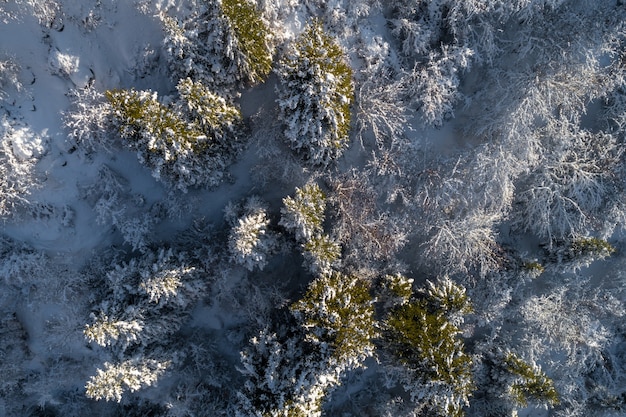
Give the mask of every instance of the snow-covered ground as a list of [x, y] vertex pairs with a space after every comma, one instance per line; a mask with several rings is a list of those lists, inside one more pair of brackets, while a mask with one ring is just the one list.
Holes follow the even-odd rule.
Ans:
[[[137, 416], [288, 415], [289, 410], [320, 415], [418, 416], [459, 411], [471, 416], [506, 415], [532, 416], [619, 415], [626, 413], [623, 253], [626, 187], [623, 131], [626, 70], [621, 54], [626, 43], [626, 12], [620, 0], [599, 6], [582, 0], [483, 1], [472, 5], [452, 0], [379, 2], [367, 0], [261, 0], [254, 2], [269, 29], [274, 72], [253, 86], [249, 79], [226, 84], [239, 53], [228, 50], [230, 62], [211, 57], [215, 89], [242, 112], [236, 134], [224, 181], [215, 187], [176, 187], [157, 175], [123, 130], [101, 125], [87, 141], [72, 134], [69, 120], [80, 113], [86, 94], [96, 94], [101, 109], [110, 108], [102, 93], [113, 89], [156, 92], [163, 108], [183, 112], [173, 72], [206, 79], [192, 67], [201, 59], [169, 55], [174, 45], [202, 52], [223, 44], [242, 46], [226, 36], [197, 47], [176, 39], [168, 22], [186, 23], [184, 36], [198, 40], [204, 26], [193, 27], [198, 11], [231, 3], [188, 0], [11, 0], [0, 2], [0, 274], [0, 416]], [[408, 303], [426, 303], [428, 282], [446, 283], [447, 275], [470, 295], [475, 310], [460, 319], [448, 310], [444, 326], [458, 326], [458, 357], [470, 358], [473, 384], [459, 385], [405, 360], [390, 338], [393, 318]], [[309, 101], [333, 96], [341, 75], [326, 73], [326, 84], [306, 102], [288, 91], [317, 73], [287, 73], [298, 39], [312, 20], [330, 33], [352, 69], [353, 99], [342, 95], [337, 102], [354, 100], [347, 149], [329, 152], [331, 164], [312, 165], [314, 150], [301, 143], [322, 111], [327, 125], [341, 125], [342, 116]], [[336, 348], [332, 325], [346, 318], [341, 314], [358, 314], [345, 329], [376, 321], [367, 342], [345, 357], [328, 354]], [[288, 206], [288, 197], [297, 202], [306, 183], [322, 185], [321, 209], [317, 224]], [[340, 290], [328, 286], [310, 312], [304, 306], [319, 281], [349, 276]], [[384, 281], [400, 273], [414, 280], [405, 301]], [[504, 365], [508, 354], [526, 360], [531, 377]], [[526, 384], [539, 374], [544, 392], [533, 392]], [[548, 400], [544, 390], [554, 386], [561, 401]], [[364, 300], [349, 292], [362, 287], [373, 298]], [[283, 125], [289, 120], [304, 120], [305, 127]], [[353, 298], [338, 312], [327, 311]], [[313, 115], [297, 113], [305, 106]]]

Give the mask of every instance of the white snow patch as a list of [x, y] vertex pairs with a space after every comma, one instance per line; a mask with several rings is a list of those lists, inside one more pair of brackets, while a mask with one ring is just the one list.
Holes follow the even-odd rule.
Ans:
[[73, 74], [78, 72], [80, 60], [79, 56], [72, 55], [68, 53], [64, 53], [58, 50], [52, 50], [50, 54], [48, 62], [50, 67], [53, 74], [65, 77], [68, 77]]
[[32, 158], [39, 158], [45, 153], [45, 143], [41, 136], [34, 133], [28, 126], [15, 129], [9, 134], [8, 139], [12, 145], [12, 149], [15, 156], [23, 162]]

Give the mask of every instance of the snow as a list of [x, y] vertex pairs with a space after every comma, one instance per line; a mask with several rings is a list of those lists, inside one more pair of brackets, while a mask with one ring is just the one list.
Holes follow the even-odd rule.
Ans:
[[36, 135], [27, 127], [20, 127], [14, 129], [12, 133], [6, 136], [7, 140], [11, 142], [13, 151], [16, 157], [22, 161], [26, 161], [33, 158], [40, 158], [44, 153], [45, 149], [44, 142], [41, 136], [45, 136], [45, 131], [40, 135]]
[[[300, 248], [304, 236], [292, 236], [279, 221], [283, 199], [307, 182], [320, 184], [326, 193], [330, 179], [339, 181], [346, 172], [368, 173], [373, 154], [380, 157], [385, 146], [401, 155], [404, 172], [370, 180], [381, 202], [393, 191], [424, 202], [408, 208], [399, 203], [387, 204], [361, 233], [374, 230], [390, 216], [411, 237], [398, 259], [377, 264], [349, 265], [350, 272], [375, 280], [377, 275], [407, 270], [419, 283], [443, 272], [471, 285], [483, 255], [470, 249], [463, 253], [455, 252], [454, 241], [504, 252], [515, 246], [509, 258], [494, 256], [493, 269], [514, 263], [513, 269], [488, 277], [502, 286], [507, 299], [488, 300], [468, 325], [480, 328], [467, 338], [493, 333], [493, 339], [538, 356], [538, 362], [556, 376], [568, 372], [572, 358], [563, 353], [564, 342], [555, 342], [545, 335], [523, 335], [534, 313], [548, 315], [558, 323], [560, 310], [550, 311], [543, 300], [580, 300], [580, 309], [572, 308], [571, 327], [562, 324], [563, 338], [574, 338], [590, 359], [605, 367], [601, 354], [624, 367], [617, 324], [625, 315], [618, 307], [611, 312], [601, 300], [624, 305], [623, 252], [584, 267], [558, 264], [532, 280], [519, 278], [520, 260], [551, 257], [531, 228], [523, 233], [513, 227], [514, 207], [494, 214], [471, 211], [481, 204], [460, 193], [483, 188], [475, 184], [473, 158], [488, 145], [486, 137], [466, 133], [481, 104], [481, 74], [486, 68], [478, 66], [454, 75], [473, 60], [472, 51], [463, 49], [465, 62], [435, 71], [442, 84], [433, 85], [453, 95], [457, 88], [450, 78], [458, 75], [469, 106], [454, 103], [457, 118], [446, 118], [439, 107], [453, 106], [440, 93], [433, 93], [433, 120], [441, 117], [436, 128], [425, 123], [423, 97], [412, 97], [414, 108], [407, 112], [404, 131], [396, 138], [374, 138], [372, 129], [364, 131], [361, 144], [355, 134], [343, 156], [321, 171], [301, 164], [281, 140], [282, 125], [277, 121], [277, 75], [271, 75], [264, 83], [243, 90], [237, 100], [251, 137], [228, 170], [228, 179], [212, 189], [191, 188], [185, 192], [169, 190], [115, 137], [109, 146], [88, 153], [69, 138], [62, 117], [70, 108], [70, 91], [92, 87], [99, 91], [117, 88], [151, 89], [166, 102], [176, 95], [176, 83], [170, 78], [161, 44], [164, 34], [158, 14], [185, 11], [183, 0], [57, 0], [14, 0], [0, 3], [0, 62], [6, 58], [17, 65], [17, 82], [0, 83], [0, 135], [21, 167], [32, 167], [32, 183], [23, 196], [30, 204], [17, 205], [14, 214], [0, 220], [0, 270], [8, 276], [0, 277], [0, 318], [14, 314], [24, 336], [10, 336], [24, 352], [14, 384], [28, 386], [35, 402], [22, 392], [0, 400], [0, 415], [9, 415], [15, 404], [40, 404], [63, 411], [73, 401], [92, 415], [112, 415], [116, 409], [86, 401], [84, 388], [90, 376], [118, 354], [87, 343], [83, 331], [94, 308], [108, 296], [101, 281], [113, 264], [144, 256], [147, 246], [175, 245], [200, 220], [212, 226], [211, 235], [194, 236], [195, 242], [187, 256], [201, 258], [203, 284], [208, 288], [186, 313], [176, 345], [162, 347], [175, 353], [172, 363], [185, 363], [185, 338], [218, 344], [216, 353], [207, 354], [214, 376], [202, 368], [197, 381], [188, 367], [182, 377], [172, 371], [143, 398], [140, 391], [124, 405], [139, 407], [138, 398], [172, 402], [175, 383], [181, 379], [233, 394], [244, 389], [237, 356], [248, 339], [271, 324], [278, 308], [287, 306], [315, 276], [303, 269]], [[348, 51], [357, 80], [375, 73], [374, 68], [388, 66], [389, 72], [405, 83], [408, 68], [382, 9], [363, 20], [342, 17], [344, 1], [329, 2], [329, 21], [354, 24], [331, 28]], [[279, 45], [297, 37], [309, 22], [311, 11], [322, 14], [325, 2], [269, 0], [256, 2], [266, 8]], [[113, 208], [121, 213], [119, 221], [100, 214], [86, 191], [98, 185], [105, 166], [125, 182]], [[377, 361], [362, 379], [352, 374], [333, 404], [343, 411], [354, 405], [351, 399], [387, 370]], [[267, 211], [245, 213], [236, 227], [224, 220], [224, 207], [256, 194], [267, 202]], [[597, 118], [605, 103], [600, 98], [588, 104], [580, 125], [595, 132], [606, 128]], [[332, 228], [336, 202], [330, 199], [319, 234], [333, 243], [340, 232]], [[444, 247], [424, 248], [434, 232], [450, 225], [452, 232]], [[519, 417], [555, 415], [553, 411], [529, 407], [516, 410]], [[626, 389], [625, 379], [618, 372], [609, 376], [618, 395]], [[320, 386], [335, 385], [339, 373], [317, 375]], [[434, 174], [427, 196], [419, 193], [424, 173]], [[529, 162], [511, 177], [529, 178], [535, 167]], [[608, 238], [620, 250], [625, 236], [619, 229]], [[46, 258], [30, 257], [16, 249], [23, 243]], [[31, 270], [16, 259], [13, 271], [5, 257], [16, 256], [26, 263], [35, 258]], [[272, 242], [253, 241], [247, 234], [272, 234]], [[505, 194], [492, 205], [512, 206]], [[228, 255], [228, 236], [232, 229], [233, 258]], [[512, 145], [494, 135], [495, 146]], [[76, 397], [61, 405], [61, 398], [71, 392]], [[449, 255], [455, 265], [439, 269]], [[591, 229], [599, 219], [585, 219]], [[623, 144], [620, 130], [613, 132]]]
[[[106, 229], [96, 224], [94, 211], [79, 199], [78, 188], [94, 179], [101, 164], [106, 163], [121, 170], [123, 175], [130, 180], [133, 190], [140, 190], [153, 201], [159, 199], [159, 188], [129, 152], [121, 151], [116, 155], [98, 155], [97, 160], [85, 161], [72, 151], [62, 126], [61, 113], [68, 108], [67, 91], [72, 88], [82, 88], [93, 82], [101, 89], [118, 87], [134, 83], [133, 69], [143, 64], [143, 51], [159, 45], [161, 29], [152, 17], [141, 13], [129, 2], [99, 5], [95, 2], [91, 11], [98, 14], [99, 19], [90, 26], [80, 19], [90, 5], [79, 2], [68, 2], [63, 4], [66, 17], [61, 31], [41, 27], [34, 16], [24, 13], [20, 18], [0, 27], [1, 49], [7, 56], [11, 56], [24, 71], [32, 71], [32, 82], [27, 77], [23, 92], [16, 97], [16, 103], [8, 108], [12, 116], [27, 124], [12, 135], [13, 146], [19, 158], [39, 158], [43, 155], [45, 141], [50, 141], [48, 152], [38, 165], [45, 179], [45, 187], [33, 197], [44, 204], [71, 207], [74, 213], [73, 227], [62, 226], [62, 218], [31, 221], [26, 220], [14, 225], [6, 225], [4, 232], [13, 238], [27, 242], [54, 255], [63, 254], [78, 266], [84, 264], [95, 248], [111, 241], [111, 235]], [[166, 87], [161, 82], [157, 87]]]

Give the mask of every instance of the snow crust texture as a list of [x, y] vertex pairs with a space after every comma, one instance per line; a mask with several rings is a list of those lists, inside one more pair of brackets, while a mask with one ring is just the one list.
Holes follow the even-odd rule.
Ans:
[[0, 4], [0, 416], [313, 417], [317, 416], [428, 417], [608, 417], [626, 415], [626, 283], [624, 258], [626, 214], [626, 3], [621, 0], [156, 0], [13, 0]]

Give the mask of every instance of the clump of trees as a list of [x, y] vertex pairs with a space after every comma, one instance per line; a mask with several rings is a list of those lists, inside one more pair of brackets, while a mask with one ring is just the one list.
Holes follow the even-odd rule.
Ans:
[[[454, 0], [399, 0], [382, 5], [374, 0], [183, 1], [160, 15], [167, 35], [163, 45], [176, 89], [169, 96], [131, 88], [98, 92], [93, 88], [72, 92], [73, 110], [64, 116], [70, 138], [91, 157], [99, 149], [129, 148], [178, 201], [148, 205], [113, 168], [103, 166], [92, 184], [81, 187], [80, 195], [95, 211], [98, 222], [116, 227], [130, 251], [99, 272], [105, 292], [83, 334], [102, 364], [85, 385], [88, 398], [121, 402], [168, 375], [177, 389], [150, 412], [135, 403], [136, 414], [190, 415], [211, 412], [239, 416], [320, 416], [329, 411], [345, 378], [361, 379], [349, 388], [377, 389], [366, 405], [353, 405], [352, 415], [376, 408], [381, 415], [506, 416], [523, 407], [552, 407], [558, 415], [623, 412], [623, 282], [617, 280], [610, 292], [594, 288], [602, 278], [584, 281], [580, 268], [619, 252], [619, 231], [626, 222], [623, 143], [625, 118], [624, 11], [620, 1], [609, 0], [596, 7], [575, 0], [550, 0], [461, 2]], [[254, 193], [267, 191], [267, 203], [254, 196], [227, 206], [217, 235], [204, 229], [187, 230], [186, 252], [162, 249], [154, 231], [169, 209], [181, 211], [197, 202], [185, 190], [222, 185], [247, 133], [243, 128], [266, 116], [276, 129], [254, 132], [268, 170], [283, 171], [282, 178], [294, 192], [280, 201], [281, 190], [254, 184]], [[18, 146], [19, 136], [33, 133], [3, 119], [0, 126], [0, 217], [8, 217], [27, 198], [34, 164], [43, 150]], [[276, 84], [278, 98], [247, 123], [235, 103], [243, 89], [268, 81]], [[8, 282], [34, 273], [19, 262], [37, 262], [30, 253], [21, 252], [0, 264]], [[194, 311], [232, 312], [199, 330], [188, 323]], [[0, 90], [17, 87], [16, 68], [0, 60]], [[335, 164], [355, 136], [362, 141], [348, 162]], [[233, 353], [241, 350], [240, 376], [221, 371], [232, 369]], [[200, 265], [216, 276], [208, 291]], [[286, 144], [268, 150], [266, 133]], [[433, 143], [449, 134], [462, 144]], [[208, 375], [214, 371], [232, 379], [227, 384]], [[6, 349], [23, 361], [25, 356], [7, 343]], [[217, 339], [218, 349], [196, 341]], [[16, 384], [0, 392], [21, 393]], [[210, 406], [207, 398], [220, 391]]]
[[206, 287], [197, 270], [187, 264], [186, 257], [183, 253], [176, 254], [170, 249], [147, 252], [140, 258], [116, 265], [106, 274], [105, 293], [98, 305], [94, 306], [90, 324], [85, 326], [84, 334], [87, 341], [104, 348], [109, 359], [86, 384], [86, 395], [92, 399], [121, 402], [124, 392], [134, 392], [144, 387], [154, 385], [176, 358], [176, 350], [170, 339], [179, 329], [194, 303], [201, 297]]
[[110, 104], [114, 123], [127, 146], [137, 152], [140, 161], [151, 169], [154, 177], [164, 182], [173, 188], [185, 191], [191, 186], [215, 186], [223, 180], [229, 162], [237, 148], [236, 132], [241, 118], [239, 110], [208, 90], [204, 85], [185, 78], [177, 85], [180, 101], [170, 106], [160, 103], [155, 93], [149, 91], [123, 90], [111, 90], [106, 92], [106, 97]]
[[192, 7], [187, 16], [183, 15], [182, 19], [178, 20], [165, 14], [160, 15], [166, 32], [164, 47], [168, 54], [170, 70], [175, 80], [190, 78], [205, 85], [224, 96], [236, 95], [237, 90], [244, 86], [256, 84], [266, 79], [271, 70], [273, 50], [272, 35], [264, 18], [254, 3], [247, 1], [226, 0], [219, 2], [203, 2]]
[[[480, 352], [473, 352], [465, 345], [462, 327], [466, 317], [474, 312], [465, 288], [446, 277], [434, 282], [427, 281], [425, 289], [414, 291], [413, 280], [398, 274], [383, 276], [375, 286], [371, 280], [333, 270], [330, 274], [323, 273], [311, 282], [302, 297], [283, 310], [273, 330], [268, 327], [261, 330], [242, 353], [242, 372], [246, 380], [236, 409], [240, 416], [283, 415], [322, 415], [324, 404], [346, 374], [364, 365], [367, 358], [376, 357], [385, 388], [402, 394], [403, 412], [442, 416], [463, 416], [471, 406], [474, 392], [478, 389], [481, 397], [488, 391], [500, 405], [514, 401], [522, 407], [529, 403], [552, 406], [559, 404], [559, 397], [553, 381], [536, 365], [527, 363], [512, 353], [495, 358]], [[499, 385], [481, 375], [487, 369], [486, 374], [497, 380]], [[503, 376], [497, 378], [494, 369], [499, 369]]]

